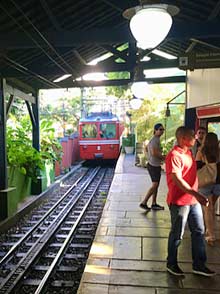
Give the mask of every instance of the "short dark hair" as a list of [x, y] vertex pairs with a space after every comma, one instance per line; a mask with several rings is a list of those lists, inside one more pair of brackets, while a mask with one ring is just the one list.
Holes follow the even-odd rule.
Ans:
[[186, 136], [190, 136], [194, 135], [194, 130], [190, 128], [183, 126], [179, 126], [181, 127], [178, 127], [175, 134], [177, 139], [180, 139], [178, 138]]
[[202, 126], [199, 126], [197, 129], [197, 131], [202, 130], [206, 132], [207, 132], [207, 128]]
[[154, 125], [154, 130], [157, 130], [161, 128], [162, 127], [163, 127], [162, 123], [158, 123]]

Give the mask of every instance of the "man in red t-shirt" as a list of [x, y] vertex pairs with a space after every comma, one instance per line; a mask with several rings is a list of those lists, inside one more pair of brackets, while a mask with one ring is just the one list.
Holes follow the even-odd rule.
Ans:
[[180, 276], [184, 274], [182, 270], [179, 268], [177, 259], [178, 251], [178, 246], [180, 245], [184, 232], [187, 221], [191, 234], [193, 267], [193, 273], [205, 276], [212, 276], [216, 273], [206, 267], [206, 253], [204, 235], [204, 225], [201, 204], [206, 206], [209, 204], [207, 199], [201, 194], [197, 192], [198, 188], [198, 181], [196, 173], [196, 163], [192, 156], [192, 153], [190, 149], [195, 143], [194, 131], [186, 127], [179, 127], [176, 131], [177, 144], [173, 148], [168, 154], [165, 161], [166, 165], [166, 173], [168, 189], [167, 202], [170, 210], [171, 220], [171, 228], [168, 241], [168, 246], [167, 269], [171, 274]]

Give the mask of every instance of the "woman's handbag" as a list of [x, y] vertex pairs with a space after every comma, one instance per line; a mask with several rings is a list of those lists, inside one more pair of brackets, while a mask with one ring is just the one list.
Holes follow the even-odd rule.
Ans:
[[197, 170], [198, 182], [198, 187], [201, 188], [209, 185], [214, 184], [216, 183], [217, 173], [217, 164], [215, 163], [206, 163], [203, 167]]

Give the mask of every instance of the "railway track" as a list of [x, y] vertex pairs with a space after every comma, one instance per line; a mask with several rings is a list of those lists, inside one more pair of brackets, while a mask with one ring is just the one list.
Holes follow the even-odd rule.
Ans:
[[23, 221], [16, 231], [12, 231], [3, 237], [0, 254], [2, 258], [0, 261], [0, 292], [5, 294], [10, 293], [60, 293], [71, 294], [76, 293], [95, 233], [104, 204], [113, 177], [114, 169], [97, 167], [92, 169], [85, 169], [79, 174], [77, 179], [70, 185], [71, 180], [63, 185], [62, 194], [58, 193], [58, 197], [50, 197], [52, 200], [45, 203], [33, 213], [32, 217]]

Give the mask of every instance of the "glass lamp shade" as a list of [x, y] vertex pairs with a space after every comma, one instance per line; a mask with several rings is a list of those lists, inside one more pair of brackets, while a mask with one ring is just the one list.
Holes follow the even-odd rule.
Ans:
[[150, 49], [154, 48], [158, 45], [164, 40], [168, 33], [171, 27], [172, 23], [172, 19], [171, 15], [167, 12], [165, 8], [153, 7], [145, 8], [138, 10], [135, 15], [131, 18], [130, 23], [130, 28], [133, 35], [137, 42], [137, 46], [143, 49]]
[[140, 108], [142, 104], [142, 100], [135, 97], [134, 98], [130, 100], [130, 105], [132, 109], [136, 110]]
[[132, 84], [131, 89], [133, 95], [138, 98], [143, 98], [145, 97], [147, 93], [149, 88], [148, 87], [148, 83], [144, 81], [137, 81]]

